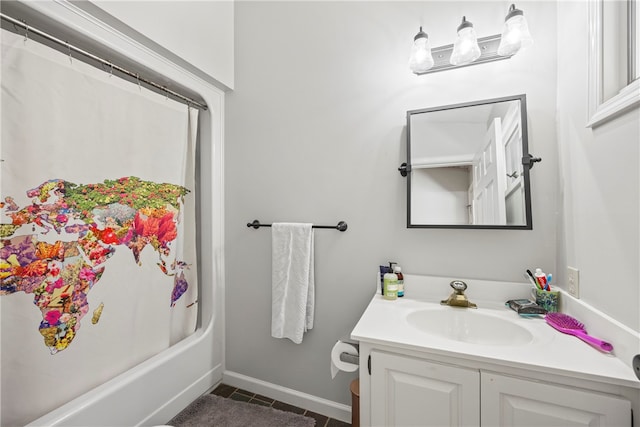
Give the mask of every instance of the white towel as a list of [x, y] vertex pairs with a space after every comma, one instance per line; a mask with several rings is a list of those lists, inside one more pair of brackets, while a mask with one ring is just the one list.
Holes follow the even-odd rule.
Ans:
[[301, 344], [304, 332], [313, 328], [315, 291], [314, 286], [314, 245], [312, 224], [288, 223], [273, 223], [272, 231], [272, 336], [276, 338], [288, 338], [296, 344]]

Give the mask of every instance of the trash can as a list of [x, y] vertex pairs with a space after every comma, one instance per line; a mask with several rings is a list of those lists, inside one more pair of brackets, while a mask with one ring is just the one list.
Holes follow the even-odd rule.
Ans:
[[356, 379], [351, 382], [350, 387], [352, 398], [352, 424], [351, 422], [352, 427], [360, 427], [359, 400], [359, 379]]

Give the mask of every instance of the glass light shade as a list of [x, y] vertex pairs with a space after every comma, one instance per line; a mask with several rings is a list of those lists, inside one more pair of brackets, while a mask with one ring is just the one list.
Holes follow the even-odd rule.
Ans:
[[420, 29], [420, 31], [414, 39], [409, 62], [409, 67], [413, 73], [421, 73], [426, 71], [433, 67], [434, 63], [433, 56], [432, 58], [430, 43], [427, 34]]
[[505, 20], [504, 28], [502, 33], [501, 40], [497, 53], [502, 56], [509, 56], [515, 54], [520, 50], [533, 44], [533, 40], [529, 31], [528, 25], [523, 13], [512, 5], [512, 9]]
[[474, 61], [480, 57], [481, 53], [477, 40], [477, 37], [473, 26], [466, 26], [458, 31], [458, 35], [450, 59], [450, 63], [453, 65], [462, 65], [470, 63]]

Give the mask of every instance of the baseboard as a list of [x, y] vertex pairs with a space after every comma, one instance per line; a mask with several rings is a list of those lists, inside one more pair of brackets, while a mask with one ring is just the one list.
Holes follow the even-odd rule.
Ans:
[[342, 404], [298, 391], [227, 370], [223, 372], [223, 383], [235, 387], [268, 397], [330, 417], [347, 423], [351, 423], [351, 406]]

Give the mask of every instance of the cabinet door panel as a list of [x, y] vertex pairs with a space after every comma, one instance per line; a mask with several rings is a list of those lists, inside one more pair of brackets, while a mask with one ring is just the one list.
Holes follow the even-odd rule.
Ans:
[[490, 426], [517, 426], [538, 427], [563, 426], [588, 426], [593, 427], [616, 426], [631, 426], [631, 407], [629, 401], [612, 395], [504, 376], [483, 371], [481, 380], [482, 412], [482, 424]]
[[480, 417], [479, 398], [479, 372], [475, 370], [450, 366], [409, 357], [377, 352], [373, 351], [371, 355], [372, 359], [371, 390], [371, 425], [376, 426], [419, 426], [423, 427], [466, 426], [478, 426]]

